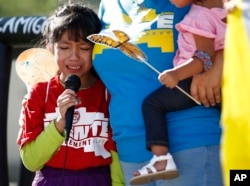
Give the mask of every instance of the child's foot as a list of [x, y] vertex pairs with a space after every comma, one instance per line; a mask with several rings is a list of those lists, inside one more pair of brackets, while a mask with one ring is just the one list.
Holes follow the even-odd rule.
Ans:
[[137, 171], [134, 173], [134, 177], [130, 180], [130, 182], [132, 185], [143, 184], [150, 182], [154, 180], [163, 179], [172, 179], [177, 177], [178, 175], [178, 171], [174, 162], [171, 155], [169, 153], [166, 155], [158, 156], [154, 155], [150, 162], [145, 166], [141, 169]]
[[[157, 172], [165, 170], [167, 164], [167, 160], [162, 160], [155, 162], [156, 163], [152, 166], [156, 169]], [[133, 175], [135, 176], [139, 176], [140, 174], [140, 172], [139, 171], [135, 171]], [[152, 173], [153, 173], [151, 169], [150, 168], [146, 168], [149, 174]]]

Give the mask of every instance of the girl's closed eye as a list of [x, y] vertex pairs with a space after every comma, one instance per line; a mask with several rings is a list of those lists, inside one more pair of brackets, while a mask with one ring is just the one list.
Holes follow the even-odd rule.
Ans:
[[92, 47], [88, 46], [81, 46], [80, 49], [83, 50], [88, 51], [92, 49]]
[[65, 50], [69, 49], [69, 47], [67, 46], [59, 46], [58, 49]]
[[86, 42], [82, 42], [84, 43], [80, 44], [80, 49], [82, 50], [86, 50], [87, 51], [92, 50], [93, 46], [92, 44]]
[[71, 47], [67, 44], [63, 43], [58, 43], [57, 48], [62, 50], [66, 50], [70, 48]]

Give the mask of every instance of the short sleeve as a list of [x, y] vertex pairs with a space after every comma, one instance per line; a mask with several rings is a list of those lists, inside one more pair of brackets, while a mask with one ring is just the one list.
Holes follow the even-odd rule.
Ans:
[[193, 5], [189, 12], [180, 23], [176, 24], [176, 29], [181, 32], [187, 32], [191, 33], [205, 37], [210, 38], [215, 38], [216, 36], [217, 31], [216, 30], [216, 26], [220, 20], [219, 18], [218, 20], [217, 14], [213, 14], [211, 10], [206, 8], [194, 5]]

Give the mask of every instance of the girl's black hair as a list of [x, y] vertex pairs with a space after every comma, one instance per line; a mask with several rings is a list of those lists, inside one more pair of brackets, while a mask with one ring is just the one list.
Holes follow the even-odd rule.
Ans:
[[[87, 39], [89, 35], [100, 32], [102, 27], [101, 22], [97, 15], [93, 10], [83, 3], [77, 2], [73, 3], [69, 2], [65, 4], [60, 6], [59, 6], [55, 12], [48, 18], [46, 26], [44, 27], [44, 31], [42, 36], [42, 40], [37, 44], [40, 46], [45, 47], [46, 43], [50, 43], [53, 44], [61, 39], [62, 35], [66, 30], [68, 32], [68, 36], [70, 40], [77, 41], [81, 39], [92, 44], [94, 44]], [[92, 67], [91, 71], [93, 75], [98, 76], [94, 68]]]
[[69, 39], [76, 41], [80, 39], [85, 40], [83, 41], [89, 42], [86, 37], [91, 34], [98, 33], [101, 31], [101, 23], [96, 13], [91, 9], [83, 4], [78, 2], [79, 3], [68, 3], [59, 7], [52, 16], [49, 17], [47, 25], [45, 26], [44, 35], [43, 33], [44, 39], [53, 44], [54, 43], [60, 40], [64, 32], [67, 30], [69, 34]]

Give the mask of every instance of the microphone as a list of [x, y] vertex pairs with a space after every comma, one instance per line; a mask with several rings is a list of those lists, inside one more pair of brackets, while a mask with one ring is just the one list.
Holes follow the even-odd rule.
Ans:
[[[67, 76], [64, 82], [65, 87], [66, 89], [70, 89], [76, 92], [77, 93], [81, 85], [81, 83], [80, 78], [76, 75], [72, 74], [68, 76]], [[65, 126], [66, 136], [65, 141], [68, 142], [69, 137], [72, 126], [74, 115], [74, 106], [73, 106], [69, 108], [68, 109], [66, 113], [66, 121]]]

